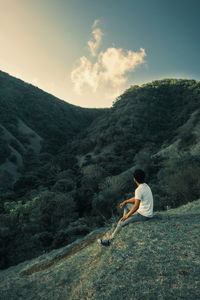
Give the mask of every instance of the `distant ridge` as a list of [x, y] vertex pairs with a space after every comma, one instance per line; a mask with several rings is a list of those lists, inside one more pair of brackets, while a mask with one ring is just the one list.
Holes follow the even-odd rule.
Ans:
[[[63, 135], [63, 137], [67, 138], [72, 136], [90, 123], [93, 119], [101, 114], [105, 110], [101, 109], [96, 109], [84, 108], [70, 104], [32, 85], [14, 77], [4, 72], [0, 71], [0, 103], [1, 107], [0, 116], [1, 123], [6, 124], [19, 118], [44, 138], [51, 138], [56, 132]], [[53, 129], [53, 132], [50, 130]]]

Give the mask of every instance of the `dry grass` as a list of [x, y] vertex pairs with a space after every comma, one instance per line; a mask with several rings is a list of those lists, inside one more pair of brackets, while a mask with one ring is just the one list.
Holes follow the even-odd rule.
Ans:
[[[181, 207], [164, 212], [156, 213], [155, 219], [144, 223], [139, 222], [124, 227], [110, 247], [99, 246], [95, 240], [91, 243], [85, 243], [85, 247], [80, 247], [80, 251], [73, 251], [73, 246], [77, 250], [77, 243], [70, 246], [71, 251], [69, 257], [64, 257], [47, 268], [30, 275], [22, 275], [22, 271], [30, 267], [30, 262], [23, 263], [4, 271], [0, 272], [0, 299], [29, 299], [92, 300], [120, 300], [124, 298], [128, 300], [144, 299], [161, 300], [186, 299], [195, 300], [200, 299], [200, 283], [199, 279], [200, 267], [199, 251], [200, 247], [199, 231], [200, 215], [200, 200]], [[41, 258], [31, 261], [38, 264]], [[50, 254], [46, 254], [43, 259], [49, 259]], [[67, 249], [63, 250], [54, 250], [60, 253]], [[107, 233], [111, 232], [110, 228]]]

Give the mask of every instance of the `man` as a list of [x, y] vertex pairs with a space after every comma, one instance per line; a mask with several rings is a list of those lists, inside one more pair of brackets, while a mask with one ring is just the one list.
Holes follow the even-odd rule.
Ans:
[[135, 191], [135, 197], [129, 199], [124, 201], [125, 202], [120, 203], [120, 208], [124, 208], [124, 212], [118, 223], [116, 228], [112, 234], [109, 239], [102, 240], [98, 240], [99, 243], [104, 246], [109, 246], [114, 239], [116, 234], [121, 230], [121, 228], [129, 224], [130, 223], [137, 221], [146, 221], [153, 217], [153, 197], [151, 189], [145, 182], [145, 173], [144, 171], [140, 169], [136, 169], [134, 172], [133, 177], [134, 182], [136, 183], [137, 187]]

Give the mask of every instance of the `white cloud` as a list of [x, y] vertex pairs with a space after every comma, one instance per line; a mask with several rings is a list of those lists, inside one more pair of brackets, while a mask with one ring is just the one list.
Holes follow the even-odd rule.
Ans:
[[140, 64], [144, 62], [144, 57], [146, 54], [144, 49], [142, 48], [141, 47], [140, 52], [126, 51], [120, 48], [108, 48], [105, 52], [101, 52], [99, 55], [98, 59], [98, 63], [100, 67], [102, 70], [100, 74], [101, 80], [103, 82], [110, 82], [110, 84], [114, 87], [120, 86], [124, 84], [127, 80], [127, 77], [125, 77], [125, 74], [130, 71], [132, 71]]
[[98, 19], [96, 19], [93, 24], [92, 27], [93, 28], [94, 28], [98, 25], [100, 24], [100, 20]]
[[[121, 48], [112, 47], [105, 50], [97, 54], [97, 50], [101, 42], [102, 36], [103, 34], [100, 29], [97, 28], [93, 30], [93, 36], [95, 41], [89, 41], [88, 43], [90, 52], [96, 61], [94, 62], [85, 56], [83, 56], [79, 59], [78, 64], [71, 72], [71, 79], [73, 83], [75, 91], [80, 95], [86, 87], [91, 90], [95, 93], [99, 89], [104, 90], [104, 97], [110, 98], [119, 95], [122, 91], [127, 80], [127, 72], [133, 72], [137, 66], [144, 63], [144, 58], [146, 55], [145, 49], [142, 48], [137, 52], [130, 50], [127, 51]], [[99, 22], [99, 20], [95, 20], [93, 27], [95, 27]]]
[[96, 56], [97, 55], [97, 51], [101, 43], [102, 38], [103, 34], [101, 30], [102, 29], [96, 28], [95, 28], [92, 32], [94, 40], [95, 41], [89, 40], [91, 41], [88, 41], [89, 50], [92, 56]]
[[80, 62], [78, 67], [74, 69], [71, 73], [71, 78], [74, 85], [75, 90], [80, 96], [82, 88], [86, 85], [92, 88], [93, 92], [95, 92], [99, 84], [99, 76], [98, 71], [99, 73], [99, 67], [98, 63], [94, 63], [94, 64], [86, 57], [84, 56], [80, 58]]

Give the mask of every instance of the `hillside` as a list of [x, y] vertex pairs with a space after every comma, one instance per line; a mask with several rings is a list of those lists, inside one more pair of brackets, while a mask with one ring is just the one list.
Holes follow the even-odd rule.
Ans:
[[[164, 148], [177, 141], [180, 147], [182, 146], [181, 151], [188, 151], [192, 145], [196, 143], [199, 138], [199, 131], [194, 128], [199, 126], [200, 106], [200, 83], [194, 80], [163, 79], [139, 86], [134, 86], [125, 91], [115, 102], [110, 110], [93, 124], [87, 128], [81, 136], [82, 140], [82, 147], [77, 149], [75, 143], [75, 149], [78, 154], [90, 154], [91, 158], [97, 161], [105, 154], [112, 157], [112, 159], [118, 167], [112, 171], [115, 173], [127, 169], [134, 161], [139, 152], [145, 152], [150, 155], [157, 153], [159, 148]], [[86, 143], [87, 147], [83, 148]]]
[[23, 172], [22, 169], [27, 155], [37, 155], [44, 152], [52, 154], [56, 153], [60, 147], [67, 143], [81, 130], [86, 127], [97, 117], [103, 113], [104, 109], [87, 109], [72, 105], [53, 96], [30, 84], [11, 76], [4, 72], [0, 71], [0, 104], [1, 108], [0, 113], [0, 170], [5, 172], [0, 177], [8, 177], [7, 181], [16, 182], [20, 177]]
[[[83, 180], [84, 190], [89, 191], [95, 186], [91, 202], [102, 214], [104, 210], [102, 202], [106, 205], [108, 197], [116, 198], [127, 197], [132, 192], [130, 179], [131, 169], [138, 167], [145, 169], [147, 176], [147, 181], [152, 185], [155, 196], [155, 204], [157, 209], [164, 209], [166, 205], [175, 207], [188, 201], [189, 191], [188, 185], [190, 185], [191, 199], [199, 198], [200, 184], [198, 178], [200, 174], [200, 160], [199, 156], [200, 146], [200, 82], [194, 80], [180, 79], [163, 79], [139, 86], [132, 86], [119, 97], [108, 111], [94, 122], [73, 140], [69, 148], [76, 156], [80, 170], [88, 178]], [[110, 216], [114, 208], [111, 200], [110, 207]], [[123, 175], [130, 171], [128, 176]], [[97, 180], [98, 187], [94, 185]]]
[[72, 136], [90, 123], [95, 117], [100, 115], [105, 110], [101, 109], [96, 109], [84, 108], [73, 105], [54, 96], [40, 89], [39, 88], [14, 77], [4, 72], [0, 71], [0, 99], [1, 109], [0, 116], [2, 125], [10, 125], [11, 122], [16, 122], [17, 118], [19, 118], [35, 131], [43, 138], [50, 139], [57, 133], [63, 132], [63, 137], [67, 138]]
[[198, 200], [175, 209], [171, 209], [166, 212], [157, 212], [152, 220], [145, 223], [139, 222], [123, 228], [112, 245], [108, 248], [97, 245], [97, 238], [110, 232], [115, 223], [94, 231], [85, 237], [67, 246], [43, 255], [30, 261], [26, 261], [16, 266], [0, 272], [0, 299], [19, 300], [40, 299], [57, 300], [79, 300], [83, 299], [98, 300], [110, 300], [127, 299], [131, 300], [150, 299], [160, 299], [167, 300], [184, 299], [196, 300], [200, 298], [200, 282], [199, 278], [200, 268], [199, 250], [200, 246], [199, 232], [200, 200]]
[[[200, 83], [194, 80], [178, 79], [165, 79], [138, 86], [134, 86], [124, 92], [115, 102], [111, 108], [103, 111], [91, 121], [89, 125], [69, 139], [63, 138], [58, 134], [52, 136], [60, 141], [53, 143], [57, 150], [50, 153], [47, 147], [39, 153], [28, 152], [24, 157], [25, 167], [19, 167], [22, 176], [15, 182], [14, 186], [10, 186], [11, 178], [0, 173], [0, 268], [4, 269], [8, 267], [41, 255], [44, 251], [48, 252], [68, 244], [102, 226], [111, 218], [119, 215], [118, 204], [122, 201], [129, 198], [134, 194], [135, 186], [132, 179], [133, 170], [138, 167], [144, 169], [146, 173], [146, 181], [151, 187], [154, 197], [154, 210], [164, 210], [177, 207], [200, 198], [200, 193], [200, 98]], [[45, 138], [39, 130], [40, 122], [33, 129], [27, 118], [20, 121], [20, 128], [29, 133], [29, 144], [37, 148], [41, 137]], [[3, 133], [11, 139], [9, 125], [2, 125], [8, 129]], [[55, 110], [55, 125], [58, 130], [56, 116], [59, 111]], [[45, 120], [52, 116], [52, 112], [48, 112]], [[16, 159], [20, 163], [20, 156], [16, 154]], [[30, 104], [30, 111], [35, 109]], [[51, 131], [51, 127], [43, 131]], [[25, 146], [21, 139], [21, 147]], [[8, 156], [5, 151], [4, 158]], [[52, 127], [54, 122], [50, 120]]]

